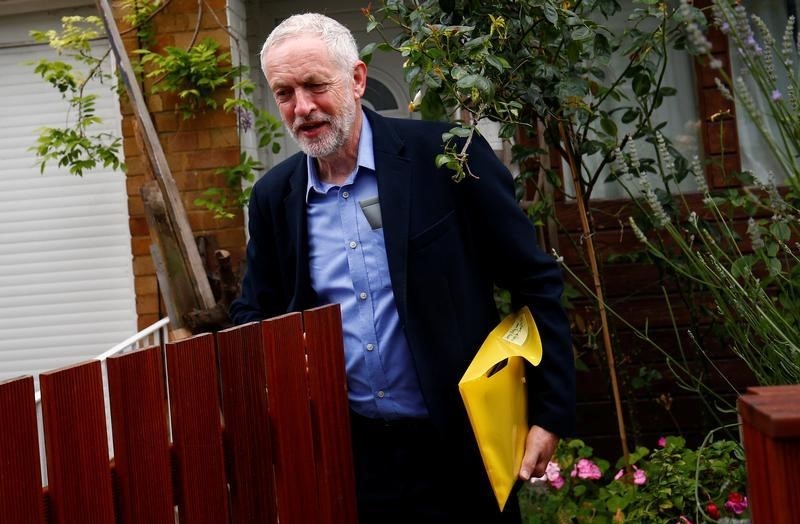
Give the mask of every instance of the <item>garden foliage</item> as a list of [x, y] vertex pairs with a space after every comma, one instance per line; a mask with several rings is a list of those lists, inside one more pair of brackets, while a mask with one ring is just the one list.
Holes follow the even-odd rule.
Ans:
[[[235, 112], [241, 133], [255, 130], [260, 148], [269, 148], [277, 154], [280, 144], [274, 140], [281, 136], [280, 122], [264, 109], [255, 106], [251, 98], [255, 86], [249, 78], [247, 66], [235, 65], [233, 58], [220, 42], [207, 38], [199, 42], [192, 41], [186, 49], [170, 46], [155, 51], [152, 19], [166, 5], [159, 0], [138, 1], [126, 0], [120, 4], [126, 13], [123, 17], [136, 30], [141, 47], [133, 53], [139, 57], [138, 71], [147, 81], [148, 94], [168, 93], [175, 95], [174, 110], [185, 119], [191, 119], [208, 110], [217, 110], [221, 101], [223, 111]], [[96, 16], [71, 16], [62, 18], [62, 31], [31, 31], [35, 41], [49, 44], [58, 54], [57, 60], [42, 59], [35, 66], [35, 72], [56, 88], [69, 103], [70, 109], [63, 126], [42, 128], [35, 150], [42, 173], [50, 162], [69, 169], [72, 174], [81, 175], [100, 165], [116, 169], [125, 168], [120, 156], [121, 141], [110, 133], [92, 131], [103, 123], [95, 114], [94, 106], [96, 95], [86, 93], [87, 86], [98, 81], [123, 94], [120, 81], [108, 72], [110, 49], [91, 45], [91, 41], [105, 35], [102, 19]], [[219, 169], [217, 174], [224, 175], [225, 187], [209, 189], [193, 204], [209, 209], [219, 218], [229, 218], [249, 200], [250, 184], [264, 167], [247, 153], [242, 153], [239, 165]], [[199, 30], [200, 14], [196, 21]]]
[[561, 443], [543, 478], [524, 488], [519, 495], [526, 524], [589, 523], [662, 523], [715, 521], [723, 518], [742, 519], [748, 517], [748, 502], [744, 493], [746, 483], [743, 452], [739, 443], [727, 440], [714, 441], [695, 449], [687, 447], [683, 438], [672, 436], [660, 439], [655, 449], [637, 448], [630, 456], [630, 472], [626, 474], [622, 458], [612, 467], [607, 461], [594, 457], [592, 448], [576, 439]]

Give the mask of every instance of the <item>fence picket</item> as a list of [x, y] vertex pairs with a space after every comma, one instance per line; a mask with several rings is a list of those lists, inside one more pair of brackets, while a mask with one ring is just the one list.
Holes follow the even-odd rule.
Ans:
[[357, 523], [354, 477], [339, 306], [328, 306], [233, 328], [214, 335], [202, 335], [166, 345], [166, 349], [152, 347], [107, 358], [108, 392], [115, 457], [110, 463], [101, 362], [93, 361], [41, 374], [42, 417], [49, 486], [42, 487], [33, 379], [26, 377], [0, 383], [0, 522], [12, 524], [56, 524], [82, 522], [97, 524], [228, 524], [308, 524], [353, 524]]
[[312, 417], [315, 422], [314, 442], [316, 451], [317, 475], [321, 517], [321, 522], [355, 524], [357, 520], [355, 485], [350, 429], [344, 356], [342, 348], [343, 337], [339, 305], [329, 305], [305, 311], [302, 316], [306, 333], [306, 349], [308, 357], [308, 375]]
[[98, 360], [40, 374], [40, 381], [50, 503], [50, 521], [55, 524], [82, 522], [91, 522], [97, 524], [114, 524], [114, 512], [104, 405], [101, 365]]
[[266, 368], [260, 325], [254, 323], [218, 332], [217, 342], [225, 427], [225, 444], [230, 484], [232, 521], [238, 524], [251, 523], [265, 523], [272, 524], [277, 522], [274, 483], [272, 471], [272, 449], [269, 423]]
[[178, 503], [181, 524], [223, 524], [229, 521], [228, 499], [223, 450], [214, 335], [206, 334], [166, 345], [169, 392], [173, 439], [179, 488]]
[[277, 422], [272, 425], [275, 451], [274, 464], [278, 505], [278, 517], [281, 524], [305, 524], [320, 521], [311, 421], [306, 373], [307, 365], [303, 343], [302, 318], [300, 313], [293, 313], [263, 321], [261, 325], [267, 368], [268, 390], [270, 419]]
[[175, 523], [171, 470], [170, 448], [166, 410], [166, 394], [161, 347], [151, 347], [107, 359], [107, 366], [117, 486], [117, 514], [119, 524], [158, 523]]
[[36, 413], [33, 378], [29, 376], [0, 382], [0, 428], [4, 428], [0, 432], [0, 515], [5, 524], [42, 524], [44, 520]]

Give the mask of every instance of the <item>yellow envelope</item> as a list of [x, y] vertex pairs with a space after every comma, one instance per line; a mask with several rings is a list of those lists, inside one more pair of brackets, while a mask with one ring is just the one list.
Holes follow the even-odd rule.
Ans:
[[540, 363], [542, 356], [542, 346], [539, 333], [529, 309], [524, 307], [517, 312], [504, 319], [487, 337], [459, 383], [459, 387], [499, 508], [503, 509], [515, 483], [522, 460], [528, 428], [527, 415], [527, 402], [524, 359], [535, 366]]

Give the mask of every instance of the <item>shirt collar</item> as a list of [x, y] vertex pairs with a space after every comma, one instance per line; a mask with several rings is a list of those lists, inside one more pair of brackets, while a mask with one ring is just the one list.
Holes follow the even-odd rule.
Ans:
[[[365, 114], [362, 111], [362, 118], [356, 166], [343, 185], [351, 184], [361, 167], [368, 169], [374, 172], [375, 168], [373, 145], [373, 137], [371, 127]], [[308, 202], [308, 196], [312, 190], [318, 193], [323, 194], [334, 185], [325, 183], [320, 181], [314, 157], [306, 155], [308, 176], [306, 196], [306, 202]]]

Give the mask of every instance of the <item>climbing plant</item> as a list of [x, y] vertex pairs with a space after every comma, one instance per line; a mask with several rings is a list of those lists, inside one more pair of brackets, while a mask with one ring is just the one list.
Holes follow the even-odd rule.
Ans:
[[[255, 129], [259, 148], [270, 148], [273, 153], [279, 152], [280, 122], [266, 111], [255, 106], [251, 98], [255, 86], [249, 78], [247, 66], [236, 65], [230, 52], [224, 51], [222, 43], [210, 38], [195, 42], [203, 12], [198, 12], [194, 37], [186, 48], [168, 46], [160, 51], [153, 49], [154, 37], [151, 21], [171, 0], [128, 0], [122, 3], [123, 19], [132, 26], [127, 31], [136, 30], [140, 47], [132, 53], [139, 58], [137, 69], [150, 94], [169, 93], [176, 95], [174, 109], [185, 119], [190, 119], [206, 111], [218, 109], [221, 93], [227, 93], [221, 109], [236, 114], [239, 128], [242, 133]], [[68, 102], [69, 109], [63, 126], [42, 128], [34, 148], [42, 173], [51, 162], [79, 176], [99, 166], [124, 169], [120, 156], [121, 140], [106, 131], [96, 131], [102, 123], [95, 111], [96, 94], [86, 93], [91, 82], [101, 82], [122, 95], [121, 82], [109, 72], [110, 49], [100, 51], [91, 45], [91, 41], [103, 36], [105, 31], [102, 21], [98, 16], [71, 16], [62, 18], [61, 30], [31, 31], [32, 37], [38, 42], [47, 44], [56, 51], [56, 59], [42, 59], [34, 64], [34, 71], [59, 91]], [[247, 153], [241, 153], [239, 165], [220, 168], [216, 173], [224, 175], [225, 187], [208, 189], [194, 204], [209, 209], [218, 217], [232, 217], [231, 206], [242, 207], [249, 198], [249, 185], [263, 166]], [[237, 50], [239, 41], [228, 32]], [[206, 2], [202, 1], [197, 4], [202, 8]]]
[[71, 174], [79, 175], [100, 165], [117, 169], [123, 167], [119, 157], [120, 139], [110, 133], [96, 130], [101, 121], [95, 110], [96, 94], [87, 93], [87, 87], [93, 79], [113, 86], [113, 76], [102, 66], [109, 55], [108, 51], [99, 56], [95, 55], [90, 42], [103, 34], [103, 24], [99, 17], [70, 16], [62, 18], [62, 31], [32, 31], [31, 35], [37, 42], [49, 44], [57, 53], [59, 60], [42, 59], [34, 64], [34, 71], [54, 87], [69, 104], [64, 126], [42, 128], [34, 149], [38, 158], [38, 164], [42, 173], [51, 161], [62, 167], [66, 167]]

